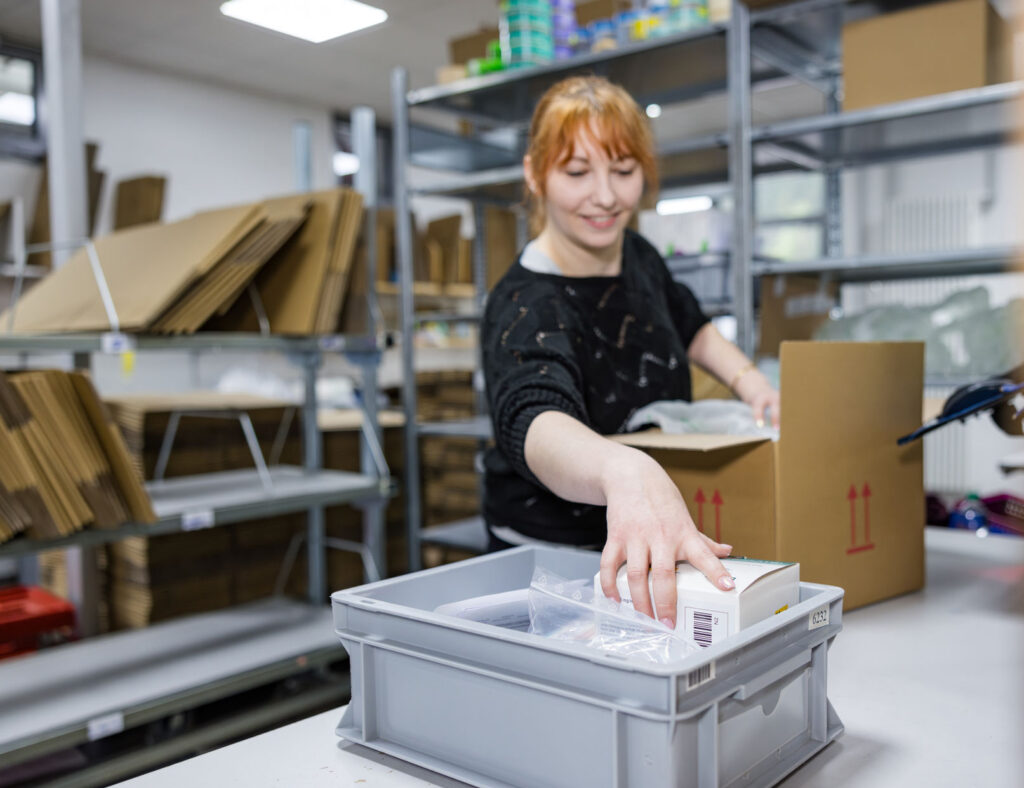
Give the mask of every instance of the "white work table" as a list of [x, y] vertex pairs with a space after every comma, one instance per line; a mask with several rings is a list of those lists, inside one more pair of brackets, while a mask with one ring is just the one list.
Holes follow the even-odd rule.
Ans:
[[[1024, 786], [1024, 557], [1024, 540], [1007, 537], [976, 538], [973, 534], [929, 528], [926, 536], [928, 581], [926, 590], [844, 614], [844, 627], [830, 651], [828, 695], [845, 726], [845, 734], [780, 784], [788, 788], [839, 786], [850, 788], [998, 786]], [[368, 788], [457, 787], [465, 784], [338, 739], [333, 732], [343, 710], [336, 709], [121, 784], [133, 788], [228, 786], [364, 786]]]

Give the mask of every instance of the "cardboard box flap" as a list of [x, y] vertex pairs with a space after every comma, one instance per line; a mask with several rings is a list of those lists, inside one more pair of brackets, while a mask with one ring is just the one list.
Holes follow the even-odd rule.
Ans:
[[856, 446], [896, 443], [897, 438], [920, 426], [922, 407], [924, 343], [920, 342], [784, 342], [781, 347], [781, 401], [782, 443], [785, 449], [797, 443], [815, 444], [832, 453]]
[[621, 443], [639, 448], [652, 449], [670, 449], [687, 451], [710, 452], [726, 448], [747, 445], [756, 445], [770, 440], [761, 436], [728, 435], [722, 434], [675, 434], [665, 433], [659, 429], [641, 432], [610, 436], [611, 439]]

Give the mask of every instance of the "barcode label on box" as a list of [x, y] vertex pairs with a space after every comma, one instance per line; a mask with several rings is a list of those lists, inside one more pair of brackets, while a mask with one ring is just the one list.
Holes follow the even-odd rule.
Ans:
[[692, 690], [715, 678], [715, 663], [711, 662], [692, 671], [687, 674], [686, 687], [687, 691]]
[[705, 648], [722, 639], [728, 634], [728, 614], [718, 611], [697, 609], [687, 607], [685, 611], [685, 627], [684, 632], [701, 647]]
[[126, 334], [119, 332], [106, 332], [101, 335], [100, 340], [102, 352], [108, 354], [114, 354], [132, 351], [135, 349], [135, 342], [134, 338]]
[[89, 740], [93, 741], [119, 733], [124, 730], [124, 718], [122, 712], [114, 712], [91, 720], [87, 724], [87, 735]]
[[199, 530], [212, 527], [215, 523], [215, 517], [212, 509], [196, 509], [182, 514], [182, 530], [187, 531]]
[[828, 606], [824, 606], [812, 611], [809, 615], [809, 622], [808, 626], [809, 630], [813, 630], [825, 626], [829, 625], [829, 615], [830, 611]]

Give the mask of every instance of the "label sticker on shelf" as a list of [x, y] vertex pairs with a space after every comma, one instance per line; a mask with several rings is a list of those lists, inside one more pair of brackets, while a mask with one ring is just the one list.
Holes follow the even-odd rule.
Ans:
[[114, 712], [93, 719], [88, 721], [87, 726], [87, 734], [89, 741], [93, 741], [117, 734], [124, 730], [124, 717], [122, 712]]
[[342, 351], [344, 348], [344, 337], [337, 335], [320, 336], [319, 342], [319, 346], [321, 350], [332, 352]]
[[182, 530], [189, 531], [199, 530], [212, 527], [215, 523], [215, 517], [212, 509], [198, 509], [185, 512], [182, 516]]
[[134, 351], [136, 346], [135, 339], [130, 335], [120, 332], [108, 332], [102, 334], [100, 338], [102, 352], [108, 354], [114, 354]]
[[828, 625], [830, 618], [830, 609], [827, 605], [814, 610], [809, 614], [808, 625], [809, 630], [813, 630]]

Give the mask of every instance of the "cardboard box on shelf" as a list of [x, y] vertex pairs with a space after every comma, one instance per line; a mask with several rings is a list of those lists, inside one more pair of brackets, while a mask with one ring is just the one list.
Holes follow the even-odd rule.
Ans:
[[812, 339], [817, 328], [828, 319], [831, 309], [838, 304], [839, 282], [819, 276], [797, 275], [764, 276], [760, 281], [759, 342], [758, 354], [777, 358], [781, 342]]
[[487, 286], [488, 292], [494, 287], [515, 260], [519, 250], [517, 243], [517, 218], [515, 212], [496, 206], [485, 206], [485, 242]]
[[953, 0], [869, 18], [844, 25], [842, 33], [842, 51], [844, 86], [843, 110], [848, 111], [937, 94], [1011, 81], [1013, 77], [1012, 28], [986, 0]]
[[448, 43], [450, 61], [452, 65], [460, 64], [465, 65], [472, 59], [485, 57], [487, 44], [492, 40], [499, 39], [499, 31], [497, 27], [481, 26], [477, 32], [450, 39]]
[[117, 183], [115, 195], [113, 228], [117, 230], [132, 226], [161, 221], [166, 185], [166, 177], [149, 175], [123, 180]]
[[899, 448], [895, 440], [920, 425], [924, 354], [922, 343], [850, 343], [786, 342], [781, 349], [781, 437], [777, 442], [744, 436], [712, 435], [671, 435], [655, 432], [618, 436], [613, 439], [642, 448], [658, 460], [678, 486], [698, 527], [712, 538], [733, 545], [735, 555], [800, 563], [802, 580], [841, 586], [846, 590], [845, 606], [850, 609], [921, 588], [924, 577], [924, 503], [922, 450], [919, 443]]

